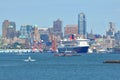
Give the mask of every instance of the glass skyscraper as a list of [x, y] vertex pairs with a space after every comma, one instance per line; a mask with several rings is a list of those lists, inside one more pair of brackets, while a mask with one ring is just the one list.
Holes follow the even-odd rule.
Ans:
[[84, 13], [80, 13], [79, 15], [78, 13], [78, 34], [85, 36], [86, 36], [86, 23], [85, 14]]

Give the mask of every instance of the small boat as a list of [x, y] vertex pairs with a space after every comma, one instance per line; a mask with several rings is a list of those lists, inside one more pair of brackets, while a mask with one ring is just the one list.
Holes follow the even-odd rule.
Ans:
[[29, 62], [35, 61], [37, 60], [31, 59], [30, 55], [27, 60], [26, 58], [24, 61]]
[[71, 55], [73, 56], [81, 56], [81, 54], [77, 53], [73, 54]]
[[54, 56], [65, 56], [65, 54], [63, 53], [56, 53], [58, 54], [54, 54]]
[[72, 56], [72, 54], [68, 54], [62, 53], [56, 53], [58, 54], [54, 54], [54, 56]]
[[73, 56], [73, 54], [69, 53], [71, 54], [67, 53], [69, 54], [65, 54], [65, 56]]
[[107, 60], [102, 63], [120, 63], [120, 60]]
[[81, 55], [75, 52], [69, 51], [65, 51], [64, 53], [59, 53], [53, 55], [55, 56], [81, 56]]

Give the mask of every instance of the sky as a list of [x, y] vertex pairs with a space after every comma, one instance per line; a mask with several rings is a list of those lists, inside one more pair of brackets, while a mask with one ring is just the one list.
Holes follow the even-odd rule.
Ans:
[[87, 28], [87, 32], [90, 32], [92, 28], [92, 30], [94, 34], [105, 34], [106, 31], [109, 27], [109, 22], [114, 22], [117, 30], [120, 30], [120, 0], [0, 0], [0, 22], [1, 26], [0, 28], [1, 32], [0, 34], [2, 34], [2, 22], [5, 20], [13, 21], [16, 22], [17, 28], [19, 30], [21, 25], [25, 24], [36, 25], [40, 26], [41, 27], [48, 27], [53, 26], [53, 21], [59, 19], [63, 21], [63, 27], [64, 27], [69, 24], [78, 24], [78, 14], [82, 12], [86, 15]]

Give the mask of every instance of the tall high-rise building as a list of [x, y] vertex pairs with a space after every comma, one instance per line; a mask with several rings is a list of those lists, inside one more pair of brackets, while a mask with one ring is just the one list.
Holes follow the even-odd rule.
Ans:
[[2, 25], [2, 37], [7, 38], [14, 38], [16, 30], [16, 26], [15, 22], [11, 22], [7, 20], [5, 20]]
[[10, 22], [8, 20], [4, 20], [4, 22], [2, 24], [2, 37], [6, 38], [7, 36], [7, 29], [9, 26]]
[[28, 37], [26, 25], [21, 25], [20, 30], [20, 34], [22, 34], [18, 37], [21, 38], [27, 38]]
[[7, 33], [6, 36], [7, 34], [6, 38], [9, 39], [13, 39], [15, 36], [15, 31], [13, 27], [14, 26], [9, 26], [7, 29]]
[[30, 38], [31, 37], [32, 27], [31, 25], [22, 25], [20, 29], [20, 34], [21, 34], [19, 38]]
[[34, 34], [33, 35], [34, 41], [40, 41], [40, 36], [39, 32], [38, 27], [36, 24], [33, 28], [33, 32]]
[[16, 35], [16, 26], [15, 22], [9, 22], [9, 27], [7, 29], [7, 38], [8, 38], [11, 39], [9, 38], [13, 39]]
[[10, 22], [10, 26], [12, 26], [14, 30], [15, 32], [16, 30], [16, 23], [14, 22]]
[[86, 21], [85, 14], [84, 13], [80, 13], [79, 15], [78, 13], [78, 34], [85, 36], [86, 36]]
[[53, 31], [54, 35], [58, 36], [63, 37], [62, 26], [62, 21], [59, 19], [53, 22]]
[[[20, 32], [17, 32], [17, 34], [18, 34], [19, 38], [21, 38], [21, 39], [25, 39], [26, 42], [25, 43], [27, 47], [31, 47], [33, 41], [32, 32], [34, 32], [33, 29], [32, 25], [23, 25], [20, 27]], [[19, 33], [20, 33], [20, 34]], [[19, 35], [20, 35], [20, 36]]]
[[116, 23], [110, 22], [109, 23], [109, 28], [106, 32], [106, 36], [114, 37], [115, 33], [116, 33], [115, 24]]

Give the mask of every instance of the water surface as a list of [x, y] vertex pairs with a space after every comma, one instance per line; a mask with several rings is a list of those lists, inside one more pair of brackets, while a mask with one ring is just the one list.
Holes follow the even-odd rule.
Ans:
[[[23, 55], [15, 54], [9, 54], [5, 53], [7, 54], [0, 54], [0, 80], [120, 80], [120, 64], [104, 64], [103, 61], [108, 60], [114, 60], [119, 59], [120, 61], [120, 54], [85, 54], [81, 56], [63, 57], [55, 57], [52, 53], [38, 54], [21, 54]], [[37, 60], [33, 62], [25, 62], [24, 60], [28, 58], [28, 56], [31, 56], [31, 58]]]

